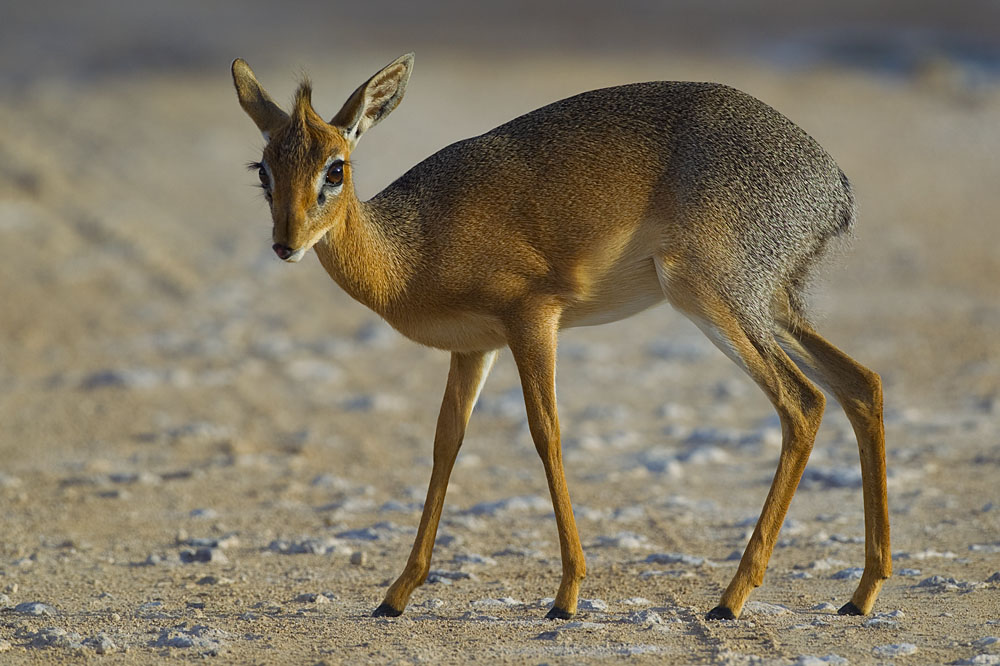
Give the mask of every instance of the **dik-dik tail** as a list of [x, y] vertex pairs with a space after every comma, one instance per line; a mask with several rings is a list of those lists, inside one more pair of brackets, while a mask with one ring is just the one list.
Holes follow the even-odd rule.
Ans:
[[453, 352], [435, 436], [432, 474], [416, 538], [408, 562], [374, 614], [399, 615], [427, 575], [448, 481], [473, 407], [500, 348], [509, 346], [520, 375], [531, 434], [544, 468], [556, 519], [564, 572], [549, 617], [572, 617], [586, 568], [563, 470], [555, 392], [557, 334], [563, 328], [616, 321], [666, 300], [696, 323], [766, 393], [782, 421], [783, 442], [778, 467], [758, 522], [737, 571], [709, 619], [738, 617], [751, 589], [760, 584], [781, 525], [804, 468], [825, 407], [824, 388], [842, 404], [856, 432], [861, 453], [866, 531], [865, 569], [858, 588], [841, 613], [868, 613], [891, 570], [886, 497], [880, 378], [823, 339], [810, 324], [804, 296], [812, 271], [835, 237], [846, 235], [855, 221], [854, 198], [843, 171], [810, 136], [765, 103], [729, 87], [713, 83], [651, 82], [590, 91], [537, 109], [483, 134], [446, 147], [413, 167], [369, 202], [354, 195], [352, 154], [362, 136], [399, 105], [414, 62], [409, 54], [389, 64], [360, 86], [328, 122], [313, 110], [308, 86], [301, 86], [289, 113], [280, 108], [263, 89], [246, 63], [236, 59], [231, 70], [240, 103], [267, 142], [255, 169], [273, 218], [273, 249], [282, 260], [297, 261], [313, 248], [330, 276], [350, 294], [414, 341]]
[[835, 224], [828, 230], [822, 231], [819, 236], [820, 242], [814, 253], [808, 254], [802, 257], [799, 264], [793, 269], [785, 280], [785, 287], [776, 293], [772, 313], [776, 319], [785, 325], [797, 329], [810, 323], [808, 300], [809, 289], [824, 258], [831, 250], [831, 246], [847, 242], [846, 239], [852, 234], [857, 214], [856, 203], [852, 187], [846, 175], [838, 169], [843, 199], [833, 220]]

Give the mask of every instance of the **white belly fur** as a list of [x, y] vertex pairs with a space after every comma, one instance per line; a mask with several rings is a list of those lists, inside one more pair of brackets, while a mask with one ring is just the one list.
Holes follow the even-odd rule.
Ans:
[[[614, 265], [584, 293], [571, 297], [561, 317], [560, 328], [566, 328], [604, 324], [627, 318], [664, 301], [665, 297], [651, 257], [637, 260], [624, 260]], [[499, 349], [507, 344], [504, 325], [499, 317], [482, 313], [457, 311], [445, 316], [438, 314], [427, 318], [395, 321], [390, 318], [389, 323], [404, 335], [420, 344], [451, 351], [467, 352]]]
[[594, 285], [588, 294], [569, 306], [564, 312], [561, 323], [561, 328], [597, 325], [614, 322], [634, 315], [664, 301], [665, 297], [656, 274], [652, 258], [639, 261], [619, 264], [606, 274], [600, 282]]
[[446, 316], [429, 317], [421, 320], [399, 321], [388, 321], [403, 335], [421, 344], [450, 351], [467, 352], [498, 349], [506, 345], [506, 337], [502, 323], [497, 317], [470, 312], [464, 312]]

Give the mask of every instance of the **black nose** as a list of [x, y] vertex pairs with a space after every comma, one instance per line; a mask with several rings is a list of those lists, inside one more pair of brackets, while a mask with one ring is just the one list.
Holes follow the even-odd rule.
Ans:
[[293, 253], [292, 249], [282, 244], [276, 243], [271, 247], [280, 259], [285, 260], [289, 258]]

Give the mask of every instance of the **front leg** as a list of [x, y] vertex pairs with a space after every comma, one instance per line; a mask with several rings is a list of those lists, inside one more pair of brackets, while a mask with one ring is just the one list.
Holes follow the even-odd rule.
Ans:
[[585, 561], [574, 517], [563, 468], [555, 388], [556, 343], [559, 311], [554, 309], [519, 317], [509, 328], [508, 339], [520, 376], [531, 434], [538, 453], [542, 460], [553, 504], [559, 538], [563, 570], [561, 582], [552, 608], [546, 616], [551, 619], [568, 619], [576, 614], [579, 586], [586, 573]]
[[417, 534], [407, 563], [401, 575], [389, 588], [381, 605], [374, 611], [373, 616], [397, 616], [402, 613], [413, 591], [424, 582], [429, 571], [434, 542], [450, 475], [463, 439], [467, 423], [485, 380], [496, 359], [497, 351], [474, 353], [453, 353], [447, 384], [437, 424], [434, 445], [432, 474]]

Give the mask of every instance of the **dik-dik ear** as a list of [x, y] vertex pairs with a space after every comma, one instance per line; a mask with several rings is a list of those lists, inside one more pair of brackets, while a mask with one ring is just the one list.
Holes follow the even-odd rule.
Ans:
[[362, 134], [380, 121], [400, 103], [413, 66], [414, 55], [410, 53], [400, 57], [377, 73], [355, 91], [332, 120], [331, 124], [341, 129], [345, 137], [352, 147], [356, 144]]
[[288, 115], [279, 107], [259, 84], [251, 68], [244, 60], [237, 58], [232, 62], [232, 75], [240, 105], [255, 123], [264, 136], [265, 140], [269, 140], [270, 135], [288, 121]]

